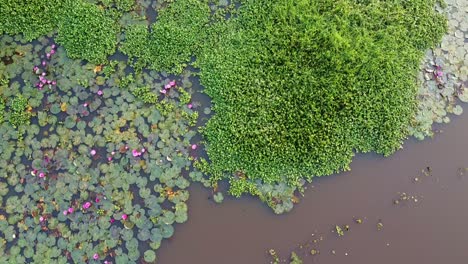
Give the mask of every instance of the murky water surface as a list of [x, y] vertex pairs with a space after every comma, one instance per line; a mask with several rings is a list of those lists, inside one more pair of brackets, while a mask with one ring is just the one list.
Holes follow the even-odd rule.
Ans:
[[[198, 185], [191, 186], [189, 221], [177, 227], [174, 237], [162, 245], [159, 254], [159, 263], [223, 263], [227, 264], [250, 263], [270, 263], [268, 249], [275, 249], [282, 259], [286, 259], [291, 251], [296, 251], [306, 263], [423, 263], [427, 264], [454, 263], [466, 263], [468, 256], [467, 244], [468, 240], [468, 177], [459, 168], [468, 167], [468, 115], [463, 115], [441, 129], [432, 140], [420, 142], [411, 139], [406, 142], [406, 147], [387, 159], [373, 154], [357, 155], [351, 166], [352, 171], [318, 179], [309, 186], [301, 202], [287, 215], [276, 215], [258, 200], [252, 198], [228, 199], [220, 206], [208, 199], [210, 192]], [[349, 231], [345, 231], [342, 237], [333, 232], [335, 225], [349, 225]], [[316, 255], [310, 255], [311, 248], [320, 252]], [[358, 224], [352, 219], [363, 219], [363, 224]], [[378, 222], [383, 225], [379, 231]]]

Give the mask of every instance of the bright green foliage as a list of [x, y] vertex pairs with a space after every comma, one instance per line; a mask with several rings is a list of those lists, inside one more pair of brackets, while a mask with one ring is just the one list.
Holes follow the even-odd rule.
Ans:
[[148, 65], [150, 58], [150, 54], [148, 46], [149, 38], [149, 34], [147, 25], [141, 24], [132, 24], [134, 25], [129, 25], [125, 31], [125, 40], [120, 47], [120, 51], [124, 54], [128, 56], [130, 61], [137, 60], [135, 64], [144, 66]]
[[208, 6], [204, 1], [198, 0], [186, 0], [182, 1], [176, 1], [164, 9], [160, 11], [156, 22], [153, 26], [150, 38], [151, 43], [150, 50], [152, 57], [151, 68], [164, 71], [180, 73], [182, 71], [184, 63], [189, 62], [191, 57], [194, 53], [199, 48], [206, 36], [205, 31], [209, 18], [210, 11]]
[[151, 90], [148, 86], [145, 87], [137, 88], [132, 91], [132, 94], [137, 98], [145, 103], [149, 104], [153, 104], [157, 103], [158, 99], [158, 96], [154, 93]]
[[121, 88], [126, 88], [132, 83], [135, 81], [133, 74], [129, 74], [125, 76], [120, 79], [119, 86]]
[[149, 65], [149, 67], [158, 71], [164, 71], [176, 73], [181, 73], [183, 69], [200, 47], [206, 37], [206, 28], [209, 21], [210, 10], [206, 2], [201, 0], [179, 0], [170, 4], [159, 12], [156, 23], [152, 27], [150, 33], [145, 25], [135, 25], [129, 26], [125, 33], [125, 41], [122, 45], [121, 50], [131, 58], [138, 58], [138, 65]]
[[116, 48], [117, 38], [116, 34], [118, 28], [115, 23], [110, 17], [106, 15], [106, 12], [97, 6], [81, 0], [82, 1], [72, 1], [67, 5], [64, 17], [59, 23], [58, 30], [57, 42], [63, 45], [67, 51], [67, 55], [71, 58], [81, 58], [94, 63], [102, 63], [106, 60], [107, 56], [114, 53]]
[[30, 119], [31, 115], [27, 110], [28, 104], [28, 100], [21, 95], [18, 95], [10, 101], [10, 114], [9, 121], [12, 126], [16, 128], [17, 128], [22, 125], [27, 125], [30, 123]]
[[[429, 0], [404, 1], [400, 0], [383, 1], [357, 0], [245, 0], [238, 17], [214, 26], [204, 50], [197, 59], [201, 70], [201, 80], [214, 103], [215, 114], [206, 125], [205, 134], [208, 143], [207, 150], [214, 170], [232, 173], [243, 172], [250, 181], [261, 180], [266, 183], [285, 182], [292, 186], [298, 184], [300, 177], [309, 180], [314, 176], [326, 175], [347, 169], [355, 151], [362, 152], [374, 151], [388, 156], [399, 148], [407, 133], [407, 127], [415, 112], [416, 94], [415, 76], [424, 50], [437, 43], [446, 29], [446, 23], [443, 17], [434, 11], [435, 1]], [[248, 184], [238, 185], [244, 180], [231, 180], [236, 195], [250, 188]]]
[[60, 0], [50, 0], [46, 1], [38, 0], [0, 0], [0, 35], [4, 33], [12, 35], [23, 33], [27, 40], [32, 40], [42, 35], [44, 35], [54, 30], [61, 16], [64, 1]]
[[188, 104], [190, 102], [191, 98], [191, 94], [184, 89], [185, 88], [179, 87], [178, 86], [178, 91], [180, 95], [180, 102], [183, 104]]

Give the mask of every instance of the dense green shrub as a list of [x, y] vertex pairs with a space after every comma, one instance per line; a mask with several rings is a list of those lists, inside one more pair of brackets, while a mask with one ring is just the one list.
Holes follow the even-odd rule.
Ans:
[[115, 52], [117, 40], [117, 24], [108, 16], [104, 10], [93, 4], [88, 3], [84, 1], [72, 1], [67, 6], [66, 11], [58, 26], [58, 31], [57, 42], [63, 45], [67, 51], [67, 55], [71, 58], [81, 58], [96, 63], [100, 63], [104, 62], [107, 56]]
[[[404, 1], [350, 0], [245, 0], [237, 18], [212, 27], [212, 31], [198, 60], [201, 71], [201, 80], [214, 103], [215, 114], [206, 125], [205, 134], [208, 144], [207, 149], [213, 170], [230, 173], [241, 172], [250, 180], [261, 180], [268, 183], [285, 181], [294, 186], [301, 177], [309, 180], [314, 176], [327, 175], [348, 168], [355, 151], [362, 152], [374, 151], [388, 155], [398, 149], [407, 134], [406, 129], [415, 111], [416, 89], [415, 77], [424, 50], [438, 42], [446, 29], [445, 19], [434, 11], [435, 0]], [[234, 192], [248, 191], [237, 188]]]
[[46, 1], [36, 0], [0, 0], [0, 35], [5, 33], [11, 35], [23, 33], [25, 37], [29, 41], [53, 31], [61, 17], [61, 13], [64, 1], [60, 0], [50, 0]]

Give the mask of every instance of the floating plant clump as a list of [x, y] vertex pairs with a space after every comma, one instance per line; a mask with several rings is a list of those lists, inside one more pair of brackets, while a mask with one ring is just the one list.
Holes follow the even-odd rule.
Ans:
[[[44, 263], [54, 261], [61, 263], [135, 263], [141, 260], [152, 264], [157, 258], [155, 253], [162, 241], [173, 236], [174, 224], [187, 221], [187, 205], [189, 180], [184, 176], [191, 163], [192, 138], [195, 133], [189, 129], [196, 112], [186, 106], [186, 96], [192, 92], [183, 82], [152, 73], [143, 72], [135, 76], [126, 90], [116, 85], [125, 75], [125, 63], [121, 62], [97, 66], [68, 58], [66, 50], [45, 38], [40, 38], [38, 43], [21, 45], [9, 36], [2, 36], [0, 40], [7, 54], [11, 54], [12, 64], [1, 63], [0, 75], [7, 80], [0, 91], [2, 112], [0, 155], [0, 233], [0, 263]], [[145, 87], [145, 95], [154, 94], [156, 99], [150, 103], [137, 96], [140, 87]], [[18, 127], [25, 127], [22, 140], [18, 140]], [[34, 50], [37, 56], [21, 51]], [[191, 72], [185, 72], [182, 78], [188, 78]], [[164, 89], [168, 92], [161, 96], [160, 89]], [[146, 248], [143, 254], [139, 248]]]

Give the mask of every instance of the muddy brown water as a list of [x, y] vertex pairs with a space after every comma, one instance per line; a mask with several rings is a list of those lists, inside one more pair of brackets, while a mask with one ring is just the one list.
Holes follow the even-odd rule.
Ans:
[[[468, 167], [468, 113], [458, 118], [451, 117], [453, 122], [438, 128], [443, 130], [433, 138], [420, 142], [410, 139], [405, 142], [404, 148], [388, 158], [373, 154], [362, 154], [356, 156], [351, 166], [351, 171], [317, 179], [309, 185], [305, 195], [290, 213], [277, 216], [257, 199], [246, 197], [239, 199], [226, 198], [224, 204], [218, 205], [209, 199], [210, 191], [197, 184], [192, 185], [188, 222], [176, 227], [175, 235], [168, 241], [164, 241], [158, 253], [159, 263], [179, 264], [194, 263], [251, 264], [272, 262], [267, 250], [274, 248], [284, 262], [292, 250], [297, 251], [305, 263], [370, 263], [389, 264], [402, 263], [447, 264], [468, 263], [468, 175], [460, 175], [458, 168]], [[334, 225], [350, 225], [350, 229], [341, 237], [332, 232]], [[399, 198], [399, 192], [414, 196], [417, 201], [402, 201], [396, 205], [393, 200]], [[421, 171], [430, 165], [433, 174], [427, 177]], [[362, 224], [354, 223], [353, 216], [362, 219]], [[309, 253], [312, 248], [321, 252], [314, 256]], [[384, 227], [379, 231], [376, 225], [380, 220]], [[322, 235], [323, 241], [312, 242]]]

